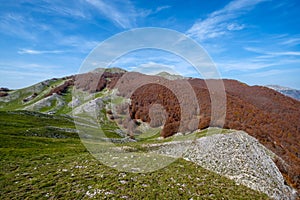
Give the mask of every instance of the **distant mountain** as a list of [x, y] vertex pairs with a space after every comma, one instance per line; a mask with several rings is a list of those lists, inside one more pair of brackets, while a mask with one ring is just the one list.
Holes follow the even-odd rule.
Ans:
[[166, 78], [166, 79], [171, 80], [184, 79], [184, 77], [180, 75], [172, 74], [171, 74], [167, 72], [161, 72], [155, 75], [160, 76]]
[[101, 73], [105, 72], [116, 73], [126, 73], [127, 71], [123, 69], [117, 67], [113, 67], [111, 68], [97, 68], [94, 70], [93, 71], [93, 72], [97, 72]]
[[295, 99], [300, 100], [300, 90], [298, 90], [290, 88], [277, 85], [267, 85], [266, 87], [270, 88], [283, 94], [287, 96], [291, 97]]

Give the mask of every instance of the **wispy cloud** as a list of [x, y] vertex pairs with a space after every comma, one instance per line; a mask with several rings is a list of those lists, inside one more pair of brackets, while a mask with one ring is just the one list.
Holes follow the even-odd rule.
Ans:
[[157, 74], [164, 71], [167, 72], [174, 74], [176, 74], [178, 73], [174, 71], [175, 67], [174, 65], [168, 65], [160, 63], [154, 62], [146, 62], [148, 63], [143, 63], [137, 66], [133, 66], [128, 68], [129, 70], [143, 73], [153, 75]]
[[222, 68], [225, 72], [232, 71], [245, 71], [261, 69], [277, 65], [275, 62], [269, 63], [271, 62], [259, 61], [250, 59], [246, 59], [244, 60], [228, 61], [224, 61], [216, 63], [216, 65], [220, 68]]
[[232, 23], [228, 25], [227, 28], [229, 31], [236, 31], [241, 30], [245, 28], [245, 26], [246, 25], [242, 24], [241, 25], [236, 23]]
[[236, 31], [244, 29], [246, 27], [244, 24], [240, 24], [234, 21], [240, 16], [244, 14], [248, 11], [252, 9], [256, 5], [267, 0], [234, 0], [227, 5], [222, 9], [214, 12], [209, 15], [206, 19], [202, 20], [198, 20], [186, 33], [188, 35], [201, 41], [208, 39], [213, 38], [219, 37], [226, 34], [230, 31]]
[[268, 77], [280, 74], [284, 73], [282, 72], [287, 72], [286, 70], [272, 69], [270, 70], [268, 70], [261, 72], [247, 73], [247, 76], [258, 77]]
[[[0, 32], [1, 32], [8, 35], [12, 35], [16, 36], [20, 38], [33, 39], [35, 38], [34, 34], [31, 33], [26, 27], [27, 21], [31, 19], [29, 18], [25, 19], [23, 16], [15, 13], [5, 13], [0, 16]], [[32, 26], [32, 23], [27, 24], [31, 26]]]
[[[300, 51], [266, 51], [261, 49], [249, 47], [245, 47], [245, 50], [252, 52], [253, 52], [269, 56], [269, 57], [284, 56], [300, 56]], [[300, 63], [300, 60], [299, 61]]]
[[155, 9], [148, 9], [140, 10], [138, 15], [145, 18], [145, 17], [149, 17], [148, 16], [156, 14], [164, 10], [171, 8], [171, 6], [167, 5], [163, 6], [160, 6]]
[[30, 54], [34, 55], [43, 54], [56, 54], [65, 53], [65, 51], [55, 50], [41, 50], [25, 49], [21, 49], [17, 52], [20, 54]]
[[43, 1], [38, 4], [35, 8], [36, 11], [46, 13], [51, 15], [67, 17], [76, 18], [80, 18], [85, 19], [90, 18], [90, 13], [86, 10], [86, 6], [80, 1], [72, 1], [72, 3], [66, 1], [62, 1], [53, 0], [49, 1]]
[[171, 8], [171, 6], [167, 5], [163, 6], [161, 6], [156, 8], [155, 13], [159, 12], [163, 10]]
[[98, 11], [106, 18], [112, 22], [117, 26], [121, 28], [126, 29], [133, 28], [137, 26], [137, 19], [140, 18], [145, 18], [149, 16], [150, 15], [156, 14], [164, 10], [171, 8], [172, 7], [168, 5], [160, 6], [154, 9], [146, 9], [136, 8], [133, 3], [129, 0], [120, 1], [116, 1], [112, 0], [113, 1], [105, 0], [85, 0], [85, 2]]
[[281, 42], [281, 44], [285, 45], [289, 45], [294, 46], [300, 44], [300, 36], [298, 37], [292, 38], [288, 38]]
[[281, 52], [266, 52], [267, 55], [282, 56], [300, 56], [300, 51], [285, 51]]
[[[26, 48], [20, 48], [18, 52], [20, 54], [29, 54], [33, 55], [44, 54], [58, 54], [72, 52], [82, 53], [86, 53], [92, 50], [99, 42], [86, 37], [81, 35], [76, 35], [68, 33], [67, 34], [62, 30], [56, 29], [58, 28], [51, 24], [42, 24], [39, 20], [32, 17], [24, 14], [20, 14], [11, 12], [11, 13], [0, 14], [0, 32], [10, 36], [17, 37], [31, 42], [29, 43], [35, 42], [41, 44], [41, 47], [38, 46], [37, 48], [42, 48], [42, 50], [36, 49]], [[44, 49], [52, 49], [54, 48], [60, 50], [43, 50]], [[52, 41], [45, 43], [45, 40]], [[62, 50], [59, 49], [66, 49]]]
[[67, 35], [62, 35], [58, 37], [57, 42], [58, 44], [66, 47], [72, 49], [76, 50], [76, 51], [81, 53], [85, 53], [89, 52], [94, 48], [100, 43], [100, 41], [92, 40], [86, 38], [81, 36], [75, 35], [65, 36]]
[[4, 34], [19, 38], [33, 41], [37, 41], [41, 35], [47, 34], [45, 35], [47, 36], [52, 35], [56, 33], [58, 29], [54, 27], [50, 24], [43, 21], [44, 22], [38, 21], [40, 20], [26, 13], [7, 12], [3, 12], [3, 14], [0, 14], [0, 32]]
[[136, 15], [136, 11], [132, 3], [131, 2], [126, 0], [121, 2], [117, 2], [104, 0], [86, 0], [87, 4], [88, 3], [98, 10], [103, 15], [108, 19], [118, 26], [125, 29], [134, 27], [136, 21], [135, 17]]
[[262, 69], [266, 69], [266, 68], [278, 66], [278, 67], [283, 66], [299, 64], [300, 60], [296, 58], [292, 59], [291, 58], [283, 59], [277, 59], [266, 57], [256, 56], [258, 57], [251, 57], [243, 59], [238, 60], [221, 60], [216, 63], [216, 65], [224, 71], [226, 72], [231, 71], [238, 71], [242, 72], [249, 71], [254, 71]]

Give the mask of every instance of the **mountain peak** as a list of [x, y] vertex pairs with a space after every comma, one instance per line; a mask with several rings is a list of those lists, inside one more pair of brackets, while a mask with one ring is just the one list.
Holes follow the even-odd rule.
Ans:
[[105, 72], [116, 73], [126, 73], [127, 71], [121, 68], [115, 67], [111, 67], [113, 68], [97, 68], [92, 71], [92, 72], [101, 73]]
[[171, 74], [167, 72], [163, 71], [164, 72], [160, 72], [156, 74], [156, 76], [160, 76], [167, 79], [172, 80], [184, 79], [184, 77], [180, 75], [175, 74]]

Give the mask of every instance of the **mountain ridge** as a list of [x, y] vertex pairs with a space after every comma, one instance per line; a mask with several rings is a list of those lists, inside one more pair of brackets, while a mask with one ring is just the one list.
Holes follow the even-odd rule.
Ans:
[[[144, 75], [140, 73], [132, 72], [128, 72], [117, 69], [118, 70], [104, 71], [99, 78], [99, 71], [82, 74], [44, 81], [27, 88], [11, 91], [6, 91], [7, 95], [0, 97], [0, 110], [17, 110], [22, 109], [54, 114], [65, 114], [72, 115], [72, 105], [81, 104], [87, 105], [82, 111], [86, 112], [90, 109], [88, 102], [96, 97], [101, 97], [98, 103], [104, 105], [102, 98], [116, 98], [117, 106], [121, 107], [124, 100], [129, 98], [135, 107], [129, 107], [130, 116], [134, 120], [139, 120], [154, 126], [161, 125], [161, 121], [153, 122], [149, 117], [149, 106], [158, 103], [167, 102], [162, 106], [173, 114], [167, 121], [161, 132], [162, 136], [167, 137], [173, 135], [178, 132], [188, 133], [197, 129], [204, 129], [210, 126], [221, 126], [216, 122], [211, 122], [211, 104], [209, 91], [205, 82], [216, 82], [219, 80], [205, 80], [190, 78], [183, 80], [179, 79], [173, 80], [169, 80], [162, 77]], [[259, 86], [249, 86], [238, 81], [225, 79], [224, 82], [227, 101], [227, 110], [224, 128], [231, 129], [243, 130], [252, 136], [256, 138], [269, 149], [282, 159], [274, 160], [288, 183], [299, 190], [299, 144], [297, 144], [299, 132], [300, 106], [300, 102], [285, 96], [275, 91], [265, 87]], [[126, 97], [126, 91], [131, 89], [130, 84], [138, 83], [148, 77], [154, 80], [167, 82], [174, 85], [179, 84], [183, 81], [187, 81], [191, 85], [197, 96], [200, 105], [202, 116], [189, 122], [194, 122], [179, 130], [178, 121], [180, 117], [178, 104], [169, 92], [158, 85], [153, 84], [149, 84], [146, 88], [134, 91], [132, 96]], [[108, 117], [113, 123], [117, 123], [128, 131], [131, 126], [133, 127], [131, 137], [134, 137], [136, 125], [128, 124], [127, 119], [122, 119], [122, 114], [110, 115], [106, 105], [106, 114], [101, 115], [102, 118]], [[72, 98], [72, 92], [75, 87], [83, 91], [86, 99], [82, 100]], [[120, 89], [118, 97], [111, 92], [115, 89]], [[123, 81], [121, 86], [116, 83]], [[162, 96], [153, 96], [154, 93]], [[104, 109], [100, 105], [99, 109]], [[119, 107], [119, 112], [123, 112]]]

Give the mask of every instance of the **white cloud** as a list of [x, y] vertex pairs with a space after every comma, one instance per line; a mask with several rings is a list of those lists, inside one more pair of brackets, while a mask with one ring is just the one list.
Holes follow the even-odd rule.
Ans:
[[17, 52], [20, 54], [30, 54], [34, 55], [43, 54], [56, 54], [65, 53], [64, 51], [54, 50], [41, 50], [25, 49], [21, 49]]
[[300, 52], [298, 51], [285, 51], [283, 52], [269, 52], [270, 55], [285, 56], [300, 56]]
[[75, 1], [70, 4], [68, 1], [67, 3], [64, 1], [47, 1], [45, 5], [41, 5], [40, 7], [43, 8], [38, 10], [43, 12], [61, 16], [77, 18], [81, 18], [85, 19], [90, 17], [89, 13], [84, 10], [84, 5], [79, 3], [81, 2], [79, 1]]
[[268, 1], [270, 0], [233, 0], [222, 9], [214, 12], [214, 13], [211, 14], [214, 16], [218, 15], [229, 14], [236, 13], [236, 14], [250, 10], [255, 6], [260, 3], [263, 2]]
[[[0, 14], [0, 32], [1, 32], [8, 35], [37, 42], [42, 35], [45, 36], [49, 36], [54, 35], [58, 33], [57, 28], [52, 26], [50, 23], [44, 22], [39, 21], [39, 19], [33, 17], [27, 13], [21, 13], [23, 14], [12, 12], [3, 12], [3, 14]], [[41, 39], [45, 39], [44, 37]]]
[[161, 6], [156, 8], [155, 13], [159, 12], [163, 10], [171, 8], [171, 6], [167, 5], [165, 6]]
[[227, 27], [228, 30], [231, 31], [236, 31], [241, 30], [245, 28], [245, 26], [243, 23], [242, 25], [235, 23], [231, 23], [233, 24], [229, 24]]
[[201, 41], [208, 39], [213, 38], [219, 37], [228, 33], [228, 31], [236, 31], [244, 29], [246, 25], [241, 25], [231, 22], [246, 12], [252, 9], [256, 5], [267, 0], [234, 0], [227, 5], [222, 9], [214, 12], [210, 14], [207, 18], [203, 20], [199, 20], [186, 32], [188, 36], [195, 38]]
[[63, 35], [59, 36], [57, 42], [58, 43], [61, 45], [66, 46], [71, 48], [75, 48], [77, 52], [85, 53], [89, 52], [94, 48], [100, 43], [100, 41], [90, 40], [86, 39], [85, 37], [73, 35], [69, 36]]
[[134, 66], [128, 67], [129, 70], [151, 75], [155, 75], [161, 72], [167, 72], [171, 74], [175, 74], [179, 75], [179, 73], [175, 70], [175, 66], [174, 65], [160, 64], [162, 63], [152, 62], [146, 62], [148, 63], [143, 63], [137, 66]]
[[[31, 27], [34, 25], [36, 27], [35, 23], [28, 23], [28, 21], [31, 21], [32, 22], [30, 18], [25, 19], [24, 17], [18, 14], [14, 13], [5, 13], [0, 16], [0, 32], [1, 32], [5, 34], [13, 35], [19, 37], [29, 39], [35, 39], [35, 37], [33, 33], [29, 31], [28, 30], [28, 26], [32, 26]], [[27, 28], [26, 26], [27, 23]]]
[[245, 71], [261, 69], [276, 65], [276, 63], [272, 63], [260, 61], [251, 60], [247, 59], [248, 60], [237, 61], [233, 61], [225, 62], [227, 61], [219, 62], [216, 65], [220, 68], [221, 68], [225, 71]]
[[[268, 57], [287, 56], [300, 56], [300, 52], [298, 51], [266, 51], [261, 49], [249, 47], [245, 47], [244, 49], [248, 51], [257, 53], [266, 55]], [[300, 63], [300, 60], [299, 61]]]
[[135, 21], [136, 11], [134, 7], [131, 3], [132, 2], [125, 0], [127, 1], [117, 2], [112, 1], [102, 0], [86, 0], [86, 2], [93, 6], [95, 8], [108, 19], [118, 26], [125, 29], [134, 27], [135, 25]]
[[[258, 78], [261, 80], [267, 80], [268, 78], [272, 81], [270, 82], [273, 83], [279, 84], [279, 82], [284, 80], [283, 78], [279, 80], [274, 80], [274, 76], [282, 76], [284, 73], [285, 77], [289, 74], [297, 74], [300, 72], [299, 69], [271, 69], [267, 70], [258, 72], [252, 72], [250, 73], [248, 72], [240, 75], [241, 77], [257, 79]], [[265, 79], [260, 79], [263, 78]], [[283, 85], [285, 85], [284, 83]]]
[[248, 73], [247, 76], [258, 77], [266, 77], [282, 74], [282, 73], [287, 71], [284, 70], [272, 69], [274, 70], [267, 70], [262, 72]]
[[167, 6], [162, 6], [155, 8], [157, 9], [148, 10], [150, 9], [146, 10], [142, 10], [139, 15], [143, 17], [148, 17], [149, 15], [153, 15], [158, 13], [164, 10], [171, 8], [171, 6], [165, 5]]
[[281, 42], [281, 44], [285, 45], [289, 45], [294, 46], [300, 44], [300, 37], [296, 37], [294, 38], [288, 38]]
[[[57, 16], [62, 17], [80, 18], [85, 19], [90, 17], [90, 15], [87, 9], [87, 8], [82, 1], [82, 0], [69, 1], [51, 0], [31, 0], [26, 2], [29, 6], [30, 4], [30, 9], [31, 11], [49, 15], [57, 17]], [[20, 3], [15, 3], [15, 7], [20, 6]]]
[[170, 8], [171, 6], [167, 5], [161, 6], [151, 10], [149, 9], [139, 9], [134, 6], [130, 0], [118, 1], [110, 0], [85, 0], [85, 2], [92, 6], [92, 7], [97, 9], [102, 15], [119, 27], [123, 28], [124, 29], [132, 28], [136, 27], [136, 22], [138, 18], [144, 18], [150, 15], [156, 14], [162, 11]]
[[273, 59], [266, 58], [259, 56], [255, 57], [253, 57], [245, 59], [229, 61], [227, 60], [221, 60], [216, 63], [217, 67], [222, 68], [224, 72], [233, 71], [248, 71], [255, 71], [261, 69], [265, 69], [270, 67], [279, 66], [283, 66], [299, 64], [300, 60], [296, 58], [294, 59], [286, 58], [288, 59], [277, 59], [271, 58]]
[[66, 35], [61, 32], [56, 28], [50, 24], [44, 24], [39, 22], [35, 19], [29, 16], [22, 15], [15, 13], [5, 13], [0, 16], [0, 32], [10, 35], [16, 36], [20, 38], [36, 42], [46, 45], [43, 43], [47, 36], [47, 40], [51, 40], [53, 42], [48, 42], [46, 46], [51, 46], [52, 43], [65, 49], [69, 49], [64, 51], [58, 50], [38, 50], [27, 48], [20, 49], [18, 52], [20, 54], [58, 54], [72, 51], [73, 52], [85, 53], [91, 51], [100, 41], [89, 40], [82, 36], [74, 35]]

